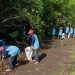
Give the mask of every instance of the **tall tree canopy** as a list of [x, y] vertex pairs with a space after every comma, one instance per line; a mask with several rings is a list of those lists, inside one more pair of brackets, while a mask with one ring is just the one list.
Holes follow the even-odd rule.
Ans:
[[73, 25], [74, 26], [75, 24], [75, 10], [74, 12], [75, 6], [75, 0], [0, 0], [0, 28], [2, 28], [2, 30], [6, 30], [6, 28], [3, 29], [3, 27], [7, 27], [11, 28], [13, 26], [17, 26], [21, 25], [21, 24], [26, 17], [29, 22], [32, 28], [37, 29], [38, 31], [38, 35], [39, 33], [40, 38], [45, 35], [43, 34], [45, 30], [44, 27], [47, 26], [54, 26], [52, 25], [59, 26]]

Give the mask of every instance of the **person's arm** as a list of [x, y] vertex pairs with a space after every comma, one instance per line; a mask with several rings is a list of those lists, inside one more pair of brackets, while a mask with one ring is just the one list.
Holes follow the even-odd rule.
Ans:
[[33, 46], [35, 41], [35, 37], [33, 36], [32, 35], [31, 45]]

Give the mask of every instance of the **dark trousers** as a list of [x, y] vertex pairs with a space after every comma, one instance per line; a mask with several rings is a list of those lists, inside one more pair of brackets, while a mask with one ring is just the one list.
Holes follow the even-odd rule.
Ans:
[[8, 55], [8, 51], [3, 51], [4, 57], [7, 61], [10, 69], [14, 69], [16, 65], [17, 60], [17, 56], [19, 55], [12, 56], [11, 58], [11, 55]]
[[9, 63], [9, 67], [10, 69], [14, 69], [16, 67], [17, 57], [19, 55], [14, 56], [9, 58], [9, 62], [7, 63]]
[[38, 54], [38, 50], [34, 50], [34, 60], [38, 62], [39, 61]]
[[2, 57], [2, 52], [0, 52], [0, 57]]

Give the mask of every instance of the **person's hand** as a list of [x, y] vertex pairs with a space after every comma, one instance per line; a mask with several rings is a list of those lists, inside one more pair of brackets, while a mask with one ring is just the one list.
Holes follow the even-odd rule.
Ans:
[[33, 49], [33, 45], [31, 45], [31, 49]]

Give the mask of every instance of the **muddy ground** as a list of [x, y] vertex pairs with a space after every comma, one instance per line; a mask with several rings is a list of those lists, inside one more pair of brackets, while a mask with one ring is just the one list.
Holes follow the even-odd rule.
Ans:
[[2, 66], [0, 66], [0, 75], [75, 75], [74, 73], [75, 71], [75, 38], [71, 38], [73, 39], [68, 39], [62, 40], [63, 46], [62, 48], [61, 41], [56, 39], [57, 40], [54, 40], [50, 41], [52, 40], [47, 40], [42, 43], [42, 48], [40, 48], [39, 53], [39, 58], [40, 60], [38, 64], [34, 64], [34, 62], [28, 62], [24, 59], [26, 59], [24, 52], [19, 55], [21, 56], [19, 56], [17, 65], [16, 69], [15, 69], [11, 72], [7, 73], [6, 71], [5, 73], [5, 68]]

